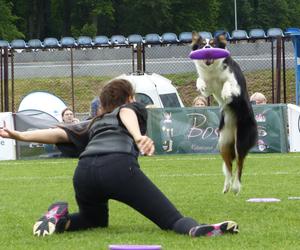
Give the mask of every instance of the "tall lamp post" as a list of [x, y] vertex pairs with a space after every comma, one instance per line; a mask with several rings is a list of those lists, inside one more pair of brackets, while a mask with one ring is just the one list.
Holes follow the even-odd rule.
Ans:
[[235, 30], [237, 30], [237, 7], [236, 0], [234, 0], [234, 9], [235, 23]]

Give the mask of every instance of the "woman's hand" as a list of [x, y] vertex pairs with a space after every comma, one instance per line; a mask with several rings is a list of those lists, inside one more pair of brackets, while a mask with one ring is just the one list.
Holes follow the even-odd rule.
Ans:
[[19, 135], [19, 132], [18, 131], [14, 131], [7, 128], [6, 125], [5, 121], [3, 121], [3, 127], [0, 127], [0, 137], [4, 138], [17, 139], [18, 139]]
[[135, 140], [136, 143], [139, 149], [141, 154], [143, 155], [147, 155], [149, 156], [153, 155], [153, 154], [155, 150], [154, 142], [153, 141], [150, 137], [146, 136], [141, 136], [136, 139]]
[[122, 108], [120, 111], [120, 117], [122, 122], [125, 126], [134, 139], [135, 142], [142, 155], [146, 155], [150, 156], [153, 155], [155, 149], [153, 141], [150, 137], [141, 134], [140, 130], [136, 113], [131, 109], [127, 108]]

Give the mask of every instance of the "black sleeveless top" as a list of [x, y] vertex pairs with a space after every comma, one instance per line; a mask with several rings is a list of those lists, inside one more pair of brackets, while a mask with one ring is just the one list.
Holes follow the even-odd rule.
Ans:
[[140, 129], [142, 135], [146, 135], [147, 123], [147, 111], [143, 104], [141, 104], [136, 102], [127, 104], [117, 108], [111, 112], [93, 120], [90, 126], [91, 121], [85, 121], [78, 124], [68, 125], [59, 127], [65, 130], [71, 143], [57, 144], [57, 146], [64, 156], [81, 158], [87, 156], [115, 153], [125, 153], [133, 155], [136, 157], [138, 156], [138, 149], [132, 137], [120, 119], [119, 114], [121, 108], [130, 108], [136, 113]]

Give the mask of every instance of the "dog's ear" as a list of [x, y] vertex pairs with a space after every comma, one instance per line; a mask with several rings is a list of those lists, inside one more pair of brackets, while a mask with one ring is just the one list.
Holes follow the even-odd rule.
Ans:
[[194, 31], [192, 33], [192, 42], [197, 42], [199, 38], [200, 37], [198, 32]]
[[216, 36], [214, 40], [215, 40], [216, 47], [220, 48], [225, 49], [227, 44], [226, 33], [224, 32]]
[[200, 37], [198, 32], [194, 31], [192, 33], [192, 41], [191, 46], [193, 51], [194, 50], [198, 49], [199, 45], [199, 43]]

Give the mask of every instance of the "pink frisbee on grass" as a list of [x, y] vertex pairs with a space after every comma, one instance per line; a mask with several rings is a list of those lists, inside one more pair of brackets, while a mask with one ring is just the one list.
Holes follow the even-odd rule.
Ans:
[[204, 49], [200, 49], [192, 51], [191, 52], [189, 56], [192, 59], [200, 60], [211, 59], [216, 59], [225, 58], [229, 56], [230, 54], [231, 53], [227, 50], [219, 48], [202, 48]]

